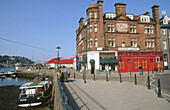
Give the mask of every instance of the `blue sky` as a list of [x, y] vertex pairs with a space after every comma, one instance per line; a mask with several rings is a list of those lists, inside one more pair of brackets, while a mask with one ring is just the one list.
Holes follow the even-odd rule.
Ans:
[[[41, 61], [45, 60], [46, 61], [56, 57], [56, 45], [61, 46], [60, 55], [65, 58], [69, 58], [76, 53], [76, 30], [79, 26], [78, 22], [81, 17], [84, 17], [86, 21], [86, 10], [89, 6], [89, 5], [93, 3], [92, 0], [0, 0], [0, 38], [3, 38], [20, 43], [27, 44], [25, 45], [21, 45], [16, 43], [11, 42], [0, 39], [0, 55], [23, 56], [34, 60], [35, 61]], [[117, 2], [127, 3], [126, 12], [132, 14], [139, 15], [145, 13], [146, 11], [150, 12], [150, 16], [152, 17], [152, 12], [151, 7], [156, 4], [160, 6], [160, 17], [162, 16], [161, 11], [165, 9], [167, 14], [170, 18], [170, 0], [104, 0], [104, 7], [103, 12], [115, 12], [114, 4]], [[97, 0], [94, 0], [94, 3], [97, 3]], [[31, 45], [32, 47], [26, 45]]]

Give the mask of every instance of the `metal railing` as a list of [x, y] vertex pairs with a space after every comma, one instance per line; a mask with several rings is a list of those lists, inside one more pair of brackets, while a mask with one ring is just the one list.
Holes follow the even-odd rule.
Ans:
[[58, 74], [57, 76], [58, 88], [59, 88], [60, 96], [62, 100], [62, 107], [66, 110], [70, 110], [69, 103], [69, 102], [65, 94], [61, 85], [61, 83], [58, 77]]

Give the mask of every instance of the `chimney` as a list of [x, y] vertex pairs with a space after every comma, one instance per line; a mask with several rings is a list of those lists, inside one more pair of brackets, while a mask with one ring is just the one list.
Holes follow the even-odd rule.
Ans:
[[117, 16], [121, 14], [127, 15], [126, 14], [126, 4], [124, 3], [115, 3], [114, 7], [115, 5], [116, 16]]
[[84, 22], [84, 18], [82, 16], [79, 21], [79, 27], [82, 27], [84, 25], [83, 20]]
[[99, 28], [99, 29], [98, 33], [99, 31], [98, 35], [98, 39], [99, 41], [103, 41], [103, 42], [99, 43], [98, 46], [99, 47], [105, 48], [104, 41], [104, 31], [103, 28], [104, 30], [103, 19], [103, 1], [102, 0], [98, 0], [97, 3], [99, 7], [99, 15], [98, 13], [99, 17], [99, 26], [98, 24]]
[[154, 5], [152, 8], [153, 20], [154, 24], [155, 22], [154, 27], [154, 31], [156, 42], [155, 41], [156, 47], [155, 45], [156, 49], [155, 47], [156, 50], [161, 50], [161, 45], [160, 34], [160, 30], [159, 17], [159, 6], [158, 5]]

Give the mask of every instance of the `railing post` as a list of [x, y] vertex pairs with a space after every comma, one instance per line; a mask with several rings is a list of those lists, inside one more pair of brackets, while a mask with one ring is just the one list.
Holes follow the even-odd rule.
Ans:
[[122, 83], [122, 81], [121, 74], [119, 72], [120, 79], [120, 83]]
[[161, 97], [161, 88], [160, 79], [158, 79], [158, 97]]
[[148, 73], [148, 89], [152, 89], [150, 87], [150, 77]]
[[135, 73], [135, 85], [137, 85], [137, 78]]
[[108, 83], [108, 73], [106, 71], [106, 80]]

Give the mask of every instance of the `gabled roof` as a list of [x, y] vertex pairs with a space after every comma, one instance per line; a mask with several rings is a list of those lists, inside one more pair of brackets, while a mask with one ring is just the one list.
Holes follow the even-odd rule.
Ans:
[[[59, 61], [59, 65], [60, 63], [63, 64], [69, 64], [73, 63], [73, 59], [60, 59]], [[57, 63], [57, 59], [55, 58], [53, 58], [53, 59], [47, 62], [46, 63], [46, 64], [51, 63]]]

